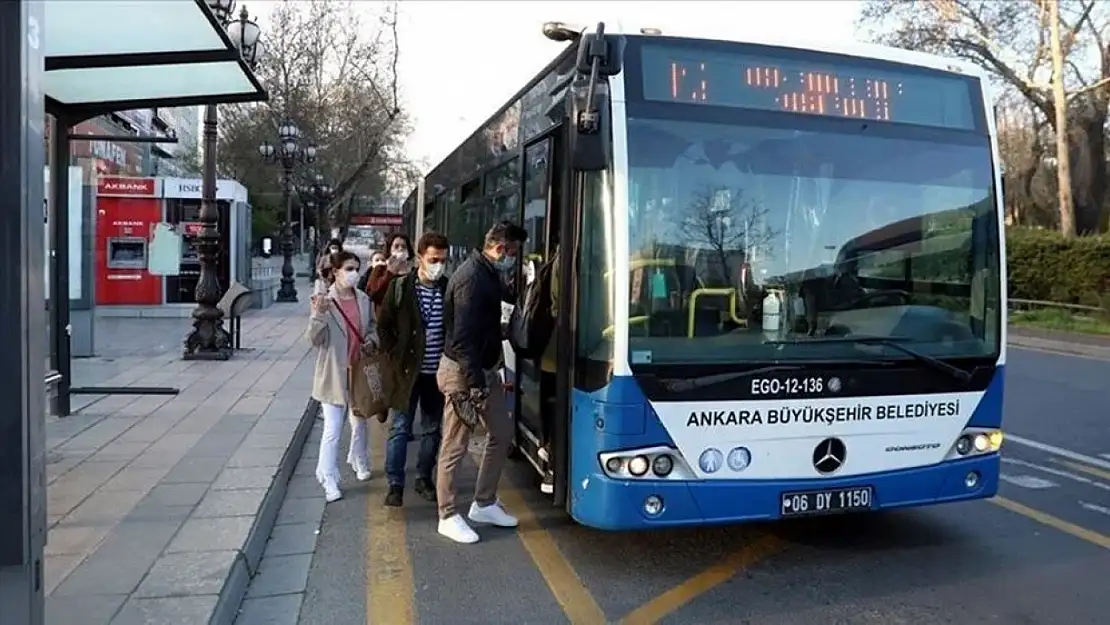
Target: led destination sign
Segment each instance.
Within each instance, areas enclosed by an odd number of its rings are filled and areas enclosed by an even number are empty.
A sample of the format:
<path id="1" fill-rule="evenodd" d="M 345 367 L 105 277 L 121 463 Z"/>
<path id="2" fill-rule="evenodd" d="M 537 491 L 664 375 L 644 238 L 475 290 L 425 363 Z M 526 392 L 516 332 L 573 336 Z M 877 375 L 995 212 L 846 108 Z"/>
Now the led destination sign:
<path id="1" fill-rule="evenodd" d="M 969 130 L 975 128 L 969 81 L 958 75 L 947 76 L 891 64 L 890 69 L 873 69 L 865 65 L 839 62 L 840 57 L 818 56 L 819 61 L 812 62 L 736 53 L 704 52 L 689 48 L 664 45 L 643 45 L 642 52 L 643 89 L 645 100 L 695 104 L 911 124 Z"/>

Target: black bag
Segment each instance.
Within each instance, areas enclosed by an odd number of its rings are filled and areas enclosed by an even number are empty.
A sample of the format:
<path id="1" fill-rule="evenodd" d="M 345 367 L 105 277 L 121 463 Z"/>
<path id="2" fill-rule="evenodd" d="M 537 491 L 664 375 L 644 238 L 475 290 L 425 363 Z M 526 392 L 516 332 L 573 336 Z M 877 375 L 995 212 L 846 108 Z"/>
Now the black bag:
<path id="1" fill-rule="evenodd" d="M 507 337 L 517 356 L 522 358 L 533 359 L 541 357 L 555 328 L 555 321 L 552 311 L 552 276 L 555 264 L 559 261 L 557 255 L 540 267 L 533 282 L 526 288 L 523 304 L 515 307 L 510 317 Z"/>

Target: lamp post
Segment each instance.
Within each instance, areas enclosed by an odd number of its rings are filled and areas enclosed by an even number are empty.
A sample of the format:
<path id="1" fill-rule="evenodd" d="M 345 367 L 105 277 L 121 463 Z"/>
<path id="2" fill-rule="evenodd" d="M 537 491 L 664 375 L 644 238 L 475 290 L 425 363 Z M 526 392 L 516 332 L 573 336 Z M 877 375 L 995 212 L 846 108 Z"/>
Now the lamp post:
<path id="1" fill-rule="evenodd" d="M 321 236 L 321 229 L 324 221 L 323 216 L 324 210 L 332 195 L 333 189 L 324 182 L 324 177 L 317 173 L 312 184 L 303 186 L 298 189 L 305 206 L 313 216 L 314 226 L 314 234 L 312 248 L 311 280 L 313 284 L 317 278 L 317 261 L 320 255 L 322 241 Z"/>
<path id="2" fill-rule="evenodd" d="M 231 355 L 229 334 L 223 327 L 223 313 L 218 306 L 222 293 L 217 274 L 217 266 L 220 250 L 220 238 L 218 230 L 219 213 L 216 198 L 216 159 L 218 114 L 216 105 L 210 104 L 205 107 L 203 126 L 203 153 L 202 200 L 199 220 L 201 227 L 196 239 L 196 246 L 200 263 L 200 274 L 195 290 L 196 308 L 193 313 L 193 328 L 185 340 L 183 358 L 190 360 L 227 360 Z M 236 0 L 207 0 L 208 7 L 225 28 L 230 39 L 239 50 L 244 61 L 253 69 L 257 62 L 259 47 L 260 27 L 249 18 L 245 5 L 235 20 L 229 20 Z"/>
<path id="3" fill-rule="evenodd" d="M 292 259 L 294 248 L 292 225 L 292 214 L 293 170 L 298 163 L 310 164 L 315 161 L 317 149 L 313 143 L 302 146 L 299 128 L 290 119 L 281 123 L 278 128 L 279 143 L 277 147 L 265 141 L 259 147 L 259 152 L 265 162 L 279 162 L 284 170 L 281 181 L 283 202 L 285 207 L 285 219 L 281 243 L 283 257 L 281 282 L 275 301 L 294 303 L 298 301 L 295 285 L 294 271 Z"/>

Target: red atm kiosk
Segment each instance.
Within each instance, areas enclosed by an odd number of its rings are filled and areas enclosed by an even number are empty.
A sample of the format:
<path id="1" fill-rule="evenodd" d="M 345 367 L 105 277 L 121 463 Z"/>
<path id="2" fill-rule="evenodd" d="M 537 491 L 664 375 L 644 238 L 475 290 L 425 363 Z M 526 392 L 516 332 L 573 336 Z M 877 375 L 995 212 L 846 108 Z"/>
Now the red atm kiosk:
<path id="1" fill-rule="evenodd" d="M 98 180 L 97 193 L 96 248 L 96 305 L 159 305 L 163 303 L 163 281 L 161 276 L 149 274 L 148 261 L 151 239 L 155 227 L 163 218 L 161 180 L 156 178 L 143 178 L 102 176 Z"/>

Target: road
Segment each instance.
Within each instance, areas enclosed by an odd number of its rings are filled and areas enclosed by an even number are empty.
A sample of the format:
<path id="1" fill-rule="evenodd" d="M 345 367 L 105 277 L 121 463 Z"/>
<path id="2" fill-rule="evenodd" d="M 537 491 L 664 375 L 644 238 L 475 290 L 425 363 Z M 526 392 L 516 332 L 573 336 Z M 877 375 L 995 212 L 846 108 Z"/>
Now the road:
<path id="1" fill-rule="evenodd" d="M 1006 394 L 1008 440 L 1004 448 L 1004 481 L 998 499 L 868 516 L 850 516 L 806 522 L 700 530 L 613 534 L 577 527 L 546 506 L 521 466 L 509 473 L 502 496 L 508 507 L 522 516 L 520 532 L 482 529 L 483 543 L 465 547 L 447 543 L 435 533 L 434 509 L 411 496 L 403 512 L 381 508 L 384 483 L 379 473 L 368 485 L 350 487 L 347 498 L 326 508 L 298 621 L 303 625 L 514 624 L 604 623 L 901 624 L 1071 624 L 1105 622 L 1106 571 L 1110 571 L 1110 432 L 1107 407 L 1110 361 L 1010 348 Z"/>

